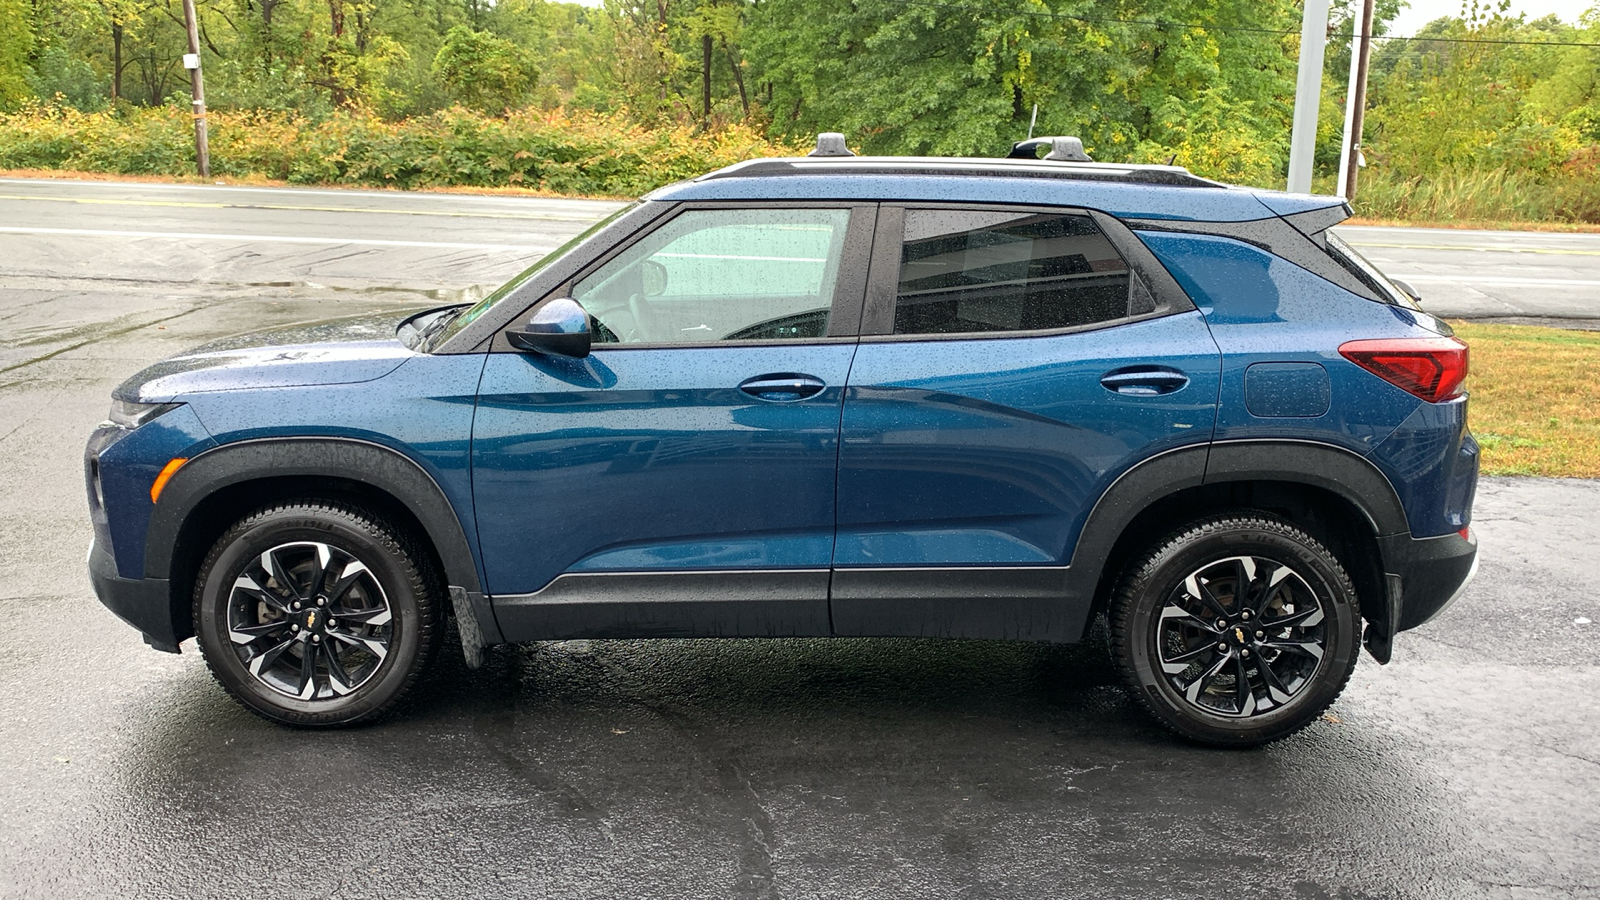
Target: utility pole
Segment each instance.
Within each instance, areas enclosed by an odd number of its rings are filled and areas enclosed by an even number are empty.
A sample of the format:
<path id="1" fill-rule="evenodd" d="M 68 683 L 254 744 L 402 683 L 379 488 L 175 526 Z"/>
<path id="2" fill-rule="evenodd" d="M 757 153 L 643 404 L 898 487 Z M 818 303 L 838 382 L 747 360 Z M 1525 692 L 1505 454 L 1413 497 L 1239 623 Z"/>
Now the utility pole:
<path id="1" fill-rule="evenodd" d="M 194 0 L 183 0 L 188 42 L 188 52 L 184 57 L 184 65 L 190 72 L 198 173 L 203 177 L 209 177 L 209 155 L 203 80 L 200 65 L 199 35 Z"/>
<path id="2" fill-rule="evenodd" d="M 1351 63 L 1337 193 L 1348 200 L 1354 198 L 1357 186 L 1364 120 L 1364 113 L 1375 12 L 1375 0 L 1363 0 L 1361 17 L 1353 36 Z"/>
<path id="3" fill-rule="evenodd" d="M 1312 174 L 1330 0 L 1305 0 L 1302 25 L 1301 42 L 1287 187 L 1290 192 L 1306 193 L 1310 191 Z"/>

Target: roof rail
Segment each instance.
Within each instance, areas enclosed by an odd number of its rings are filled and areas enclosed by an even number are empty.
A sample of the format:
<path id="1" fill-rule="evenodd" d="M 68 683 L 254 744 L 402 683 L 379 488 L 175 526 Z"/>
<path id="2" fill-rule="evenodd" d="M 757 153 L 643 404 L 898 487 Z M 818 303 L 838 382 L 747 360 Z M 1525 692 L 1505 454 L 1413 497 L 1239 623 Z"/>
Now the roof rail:
<path id="1" fill-rule="evenodd" d="M 818 133 L 815 149 L 807 156 L 812 157 L 850 157 L 856 155 L 846 147 L 844 134 L 835 132 Z"/>
<path id="2" fill-rule="evenodd" d="M 697 181 L 755 177 L 853 175 L 914 176 L 1023 177 L 1203 188 L 1227 188 L 1225 184 L 1198 177 L 1182 167 L 1171 166 L 1052 161 L 1033 159 L 937 157 L 862 157 L 853 155 L 846 157 L 757 158 L 738 163 L 702 176 Z"/>
<path id="3" fill-rule="evenodd" d="M 1043 159 L 1054 161 L 1081 162 L 1094 162 L 1086 152 L 1080 139 L 1074 136 L 1053 136 L 1031 139 L 1015 143 L 1006 158 L 1016 159 L 1037 159 L 1037 147 L 1047 146 L 1052 149 Z"/>

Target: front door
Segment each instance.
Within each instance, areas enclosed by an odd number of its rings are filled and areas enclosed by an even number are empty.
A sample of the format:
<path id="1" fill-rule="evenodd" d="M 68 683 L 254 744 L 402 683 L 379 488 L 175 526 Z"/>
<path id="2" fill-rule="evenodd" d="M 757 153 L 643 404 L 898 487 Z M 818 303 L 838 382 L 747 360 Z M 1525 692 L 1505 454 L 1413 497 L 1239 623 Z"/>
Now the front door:
<path id="1" fill-rule="evenodd" d="M 932 208 L 904 210 L 895 270 L 882 280 L 884 255 L 875 255 L 872 295 L 893 303 L 870 304 L 843 411 L 833 623 L 838 634 L 1077 639 L 1088 597 L 1066 598 L 1066 569 L 1080 529 L 1094 501 L 1121 472 L 1164 449 L 1210 441 L 1216 409 L 1220 356 L 1201 316 L 1184 299 L 1170 309 L 1089 213 Z M 881 217 L 890 234 L 902 211 L 887 207 Z"/>
<path id="2" fill-rule="evenodd" d="M 853 242 L 870 238 L 874 209 L 870 208 L 686 209 L 575 280 L 570 293 L 591 315 L 596 344 L 582 361 L 518 352 L 491 352 L 480 388 L 472 449 L 474 494 L 486 577 L 501 628 L 508 640 L 570 637 L 828 634 L 827 590 L 834 532 L 839 410 L 855 344 L 865 266 L 851 265 Z"/>

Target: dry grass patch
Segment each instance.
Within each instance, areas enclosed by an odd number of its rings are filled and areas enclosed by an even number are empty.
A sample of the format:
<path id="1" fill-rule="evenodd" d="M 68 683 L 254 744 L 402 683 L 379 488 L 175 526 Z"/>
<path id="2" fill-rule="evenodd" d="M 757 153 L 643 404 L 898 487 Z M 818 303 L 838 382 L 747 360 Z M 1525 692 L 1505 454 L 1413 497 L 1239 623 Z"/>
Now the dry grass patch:
<path id="1" fill-rule="evenodd" d="M 1459 337 L 1470 343 L 1470 425 L 1482 448 L 1483 474 L 1600 478 L 1600 333 L 1529 326 L 1484 324 L 1452 321 Z"/>

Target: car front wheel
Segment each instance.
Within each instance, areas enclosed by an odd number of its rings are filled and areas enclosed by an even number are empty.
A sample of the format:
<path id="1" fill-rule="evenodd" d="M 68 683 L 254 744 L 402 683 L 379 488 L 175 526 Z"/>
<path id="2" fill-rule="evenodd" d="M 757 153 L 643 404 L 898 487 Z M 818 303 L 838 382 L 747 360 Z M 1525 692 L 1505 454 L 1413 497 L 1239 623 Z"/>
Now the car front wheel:
<path id="1" fill-rule="evenodd" d="M 264 508 L 230 527 L 213 546 L 198 574 L 193 606 L 199 644 L 210 669 L 223 687 L 246 707 L 269 720 L 296 726 L 335 726 L 372 722 L 391 710 L 415 682 L 436 648 L 439 630 L 438 587 L 426 556 L 381 518 L 357 507 L 322 501 L 302 501 Z"/>
<path id="2" fill-rule="evenodd" d="M 1216 745 L 1247 746 L 1275 740 L 1296 732 L 1320 716 L 1342 691 L 1359 659 L 1360 616 L 1355 591 L 1340 561 L 1314 538 L 1284 520 L 1262 513 L 1246 513 L 1198 520 L 1162 540 L 1125 572 L 1109 611 L 1113 651 L 1133 697 L 1167 727 L 1188 738 Z"/>

